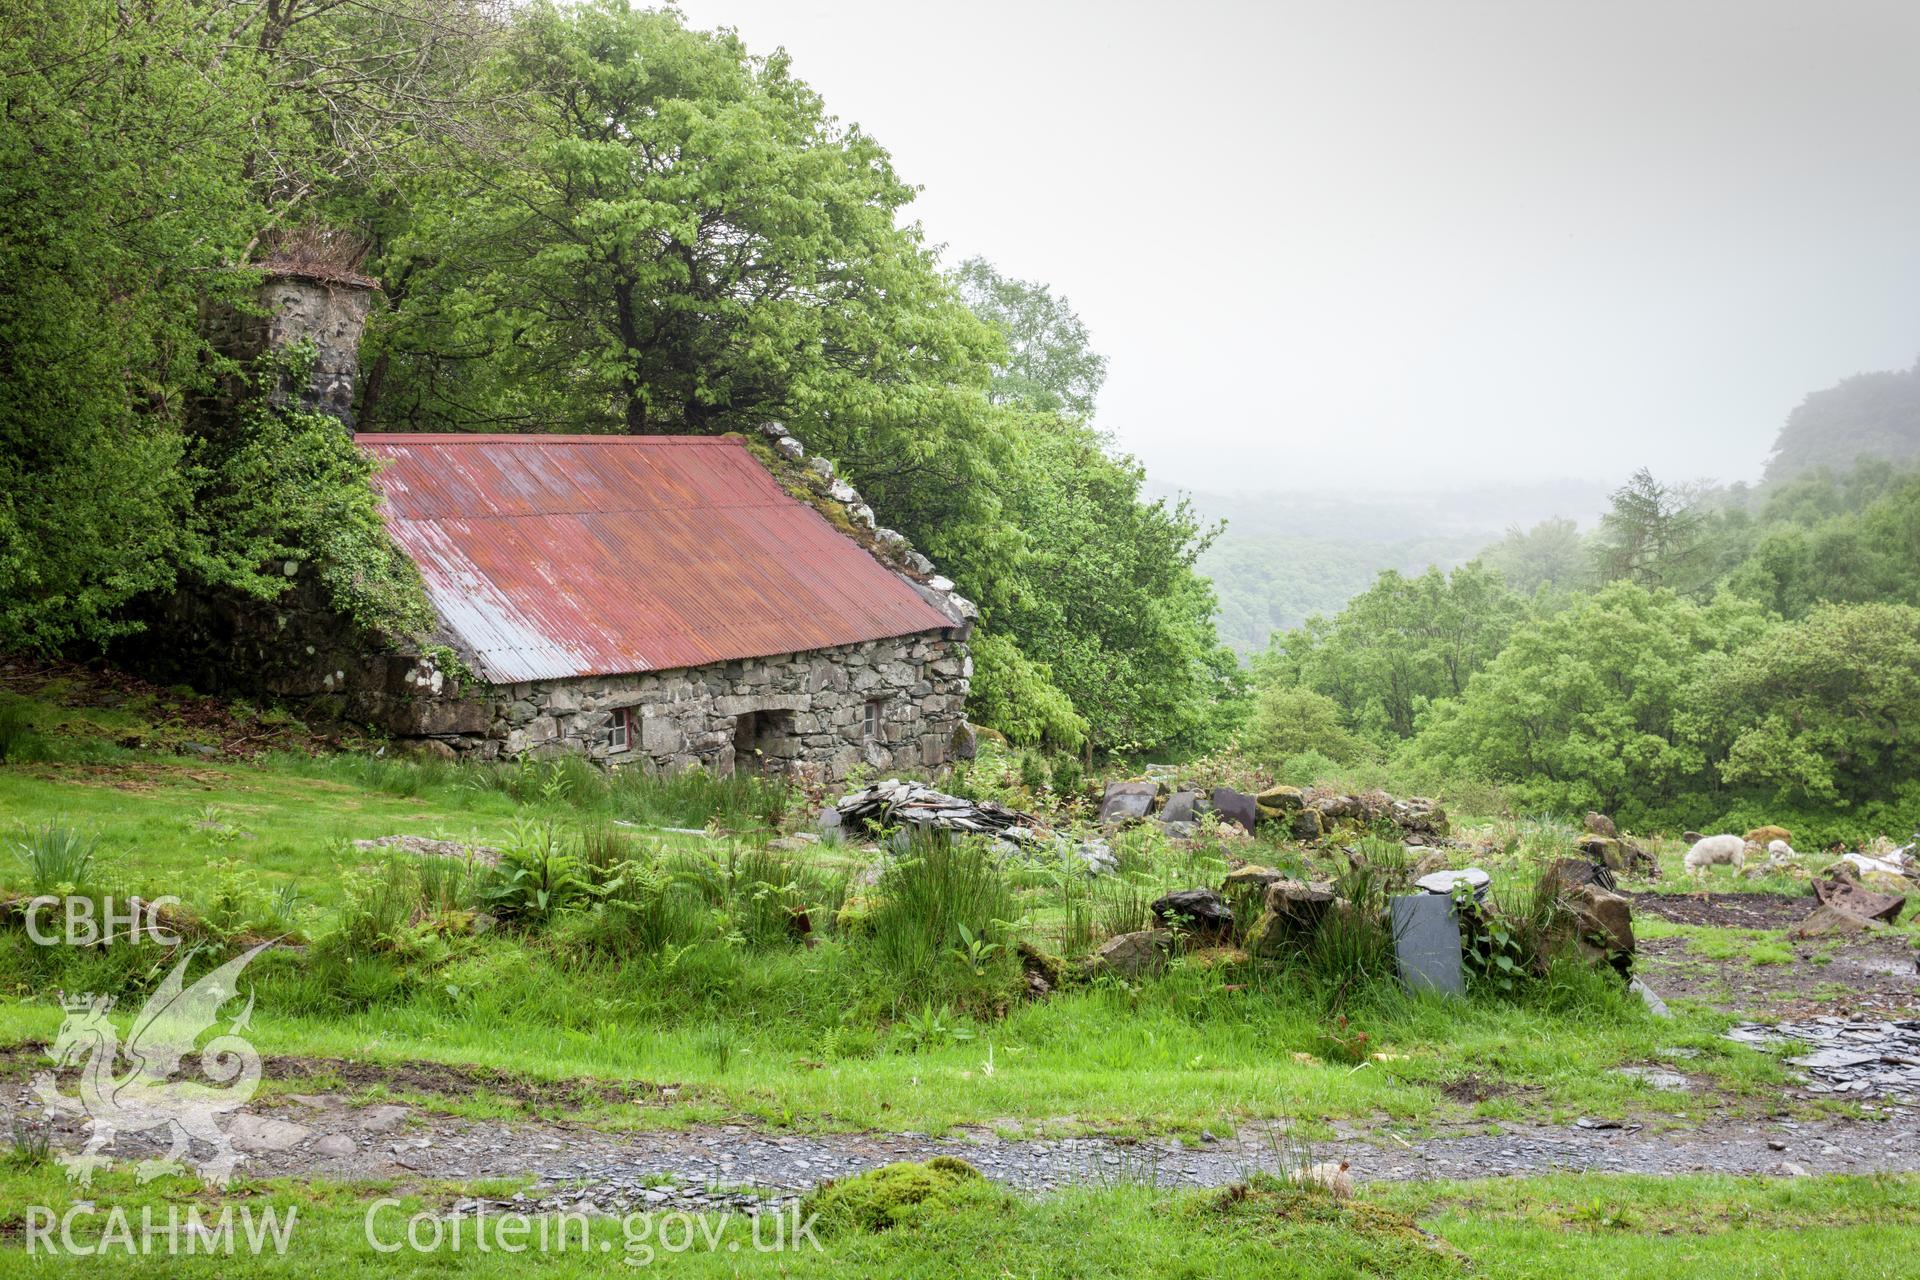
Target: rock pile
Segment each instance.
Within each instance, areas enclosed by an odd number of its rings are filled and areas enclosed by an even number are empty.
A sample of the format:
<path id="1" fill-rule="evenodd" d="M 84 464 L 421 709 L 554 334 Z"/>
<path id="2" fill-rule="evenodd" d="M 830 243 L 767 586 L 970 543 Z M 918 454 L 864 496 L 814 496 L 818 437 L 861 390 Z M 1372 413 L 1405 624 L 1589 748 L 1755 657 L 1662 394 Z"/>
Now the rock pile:
<path id="1" fill-rule="evenodd" d="M 1003 853 L 1029 855 L 1052 853 L 1075 858 L 1090 875 L 1114 874 L 1120 869 L 1117 857 L 1105 841 L 1097 839 L 1079 841 L 1047 831 L 1036 817 L 990 801 L 976 801 L 954 796 L 921 783 L 889 779 L 844 797 L 821 812 L 819 824 L 823 832 L 844 831 L 921 830 L 990 837 Z"/>
<path id="2" fill-rule="evenodd" d="M 876 830 L 907 827 L 1000 837 L 1023 846 L 1037 841 L 1037 818 L 989 801 L 974 801 L 947 794 L 924 784 L 890 778 L 842 798 L 822 814 L 822 827 Z"/>
<path id="3" fill-rule="evenodd" d="M 1652 854 L 1622 836 L 1613 821 L 1605 815 L 1589 812 L 1585 819 L 1586 836 L 1581 839 L 1578 848 L 1591 861 L 1602 866 L 1610 872 L 1643 875 L 1649 878 L 1659 878 L 1658 862 Z"/>
<path id="4" fill-rule="evenodd" d="M 1263 823 L 1280 828 L 1289 838 L 1312 843 L 1325 838 L 1341 825 L 1368 826 L 1389 823 L 1398 828 L 1405 844 L 1443 844 L 1451 832 L 1446 811 L 1426 798 L 1397 799 L 1381 791 L 1351 795 L 1326 790 L 1277 785 L 1253 795 L 1227 787 L 1216 787 L 1204 795 L 1197 790 L 1170 787 L 1158 780 L 1110 782 L 1098 810 L 1101 824 L 1109 827 L 1150 820 L 1159 804 L 1158 820 L 1171 837 L 1191 836 L 1198 816 L 1209 811 L 1221 822 L 1253 834 Z"/>
<path id="5" fill-rule="evenodd" d="M 1791 938 L 1803 939 L 1826 935 L 1869 932 L 1897 921 L 1908 900 L 1903 893 L 1887 893 L 1866 886 L 1854 864 L 1844 860 L 1836 863 L 1811 884 L 1819 906 L 1788 933 Z"/>

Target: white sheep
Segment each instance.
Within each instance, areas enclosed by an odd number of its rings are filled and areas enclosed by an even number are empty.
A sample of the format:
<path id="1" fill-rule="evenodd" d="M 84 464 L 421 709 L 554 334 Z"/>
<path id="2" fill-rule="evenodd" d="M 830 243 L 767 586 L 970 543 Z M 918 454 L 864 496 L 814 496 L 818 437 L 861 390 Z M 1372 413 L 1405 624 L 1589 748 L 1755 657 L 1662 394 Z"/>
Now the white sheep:
<path id="1" fill-rule="evenodd" d="M 1747 844 L 1740 835 L 1721 834 L 1702 838 L 1692 846 L 1685 856 L 1684 862 L 1688 872 L 1696 876 L 1705 874 L 1708 867 L 1718 864 L 1727 864 L 1738 870 L 1744 868 Z"/>
<path id="2" fill-rule="evenodd" d="M 1767 844 L 1770 865 L 1779 865 L 1792 861 L 1798 857 L 1796 852 L 1787 841 L 1775 839 Z"/>

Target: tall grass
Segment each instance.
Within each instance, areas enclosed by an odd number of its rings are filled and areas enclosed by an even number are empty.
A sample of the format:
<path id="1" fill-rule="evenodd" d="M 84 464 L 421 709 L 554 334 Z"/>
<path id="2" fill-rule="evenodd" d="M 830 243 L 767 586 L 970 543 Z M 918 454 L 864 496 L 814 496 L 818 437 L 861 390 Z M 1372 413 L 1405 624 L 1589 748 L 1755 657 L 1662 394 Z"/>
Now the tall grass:
<path id="1" fill-rule="evenodd" d="M 1012 963 L 1010 945 L 1020 910 L 1009 876 L 986 842 L 927 835 L 913 837 L 906 852 L 888 864 L 876 888 L 877 905 L 868 917 L 868 934 L 859 943 L 860 956 L 879 981 L 903 1005 L 936 998 L 977 996 L 1004 981 Z"/>
<path id="2" fill-rule="evenodd" d="M 23 861 L 28 879 L 36 895 L 65 895 L 85 894 L 91 887 L 98 837 L 54 822 L 48 822 L 26 830 L 22 837 L 13 842 L 16 851 Z"/>

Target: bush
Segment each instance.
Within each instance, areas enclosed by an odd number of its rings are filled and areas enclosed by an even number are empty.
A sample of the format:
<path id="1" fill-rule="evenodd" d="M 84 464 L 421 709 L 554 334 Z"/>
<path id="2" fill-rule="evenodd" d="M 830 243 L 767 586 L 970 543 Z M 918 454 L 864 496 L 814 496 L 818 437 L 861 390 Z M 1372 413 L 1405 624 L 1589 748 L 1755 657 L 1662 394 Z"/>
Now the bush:
<path id="1" fill-rule="evenodd" d="M 1077 758 L 1063 755 L 1055 757 L 1051 766 L 1051 786 L 1055 795 L 1063 799 L 1070 799 L 1081 794 L 1086 782 L 1085 768 Z"/>
<path id="2" fill-rule="evenodd" d="M 1342 726 L 1340 705 L 1326 695 L 1298 686 L 1274 686 L 1261 690 L 1242 738 L 1242 750 L 1259 763 L 1270 764 L 1308 751 L 1337 762 L 1348 763 L 1364 758 L 1368 753 L 1365 744 Z"/>
<path id="3" fill-rule="evenodd" d="M 0 763 L 28 758 L 38 740 L 31 708 L 26 701 L 10 700 L 0 704 Z"/>

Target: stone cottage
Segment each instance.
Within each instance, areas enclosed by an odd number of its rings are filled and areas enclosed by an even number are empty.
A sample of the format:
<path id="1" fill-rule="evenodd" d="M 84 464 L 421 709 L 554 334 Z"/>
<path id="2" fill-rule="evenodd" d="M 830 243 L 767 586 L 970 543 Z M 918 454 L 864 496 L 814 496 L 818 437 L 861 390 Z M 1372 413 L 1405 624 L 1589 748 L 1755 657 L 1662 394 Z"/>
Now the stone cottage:
<path id="1" fill-rule="evenodd" d="M 876 769 L 935 770 L 972 745 L 963 714 L 972 670 L 966 642 L 976 610 L 895 532 L 879 528 L 856 492 L 774 423 L 764 437 L 359 434 L 355 442 L 380 464 L 375 478 L 391 538 L 418 568 L 439 624 L 429 643 L 375 649 L 330 612 L 300 565 L 288 562 L 293 588 L 272 604 L 176 597 L 161 624 L 167 667 L 186 678 L 377 726 L 441 754 L 485 759 L 569 751 L 612 765 L 754 770 L 835 782 L 860 763 Z M 314 342 L 313 386 L 283 391 L 346 420 L 369 281 L 281 270 L 262 289 L 266 343 Z"/>

